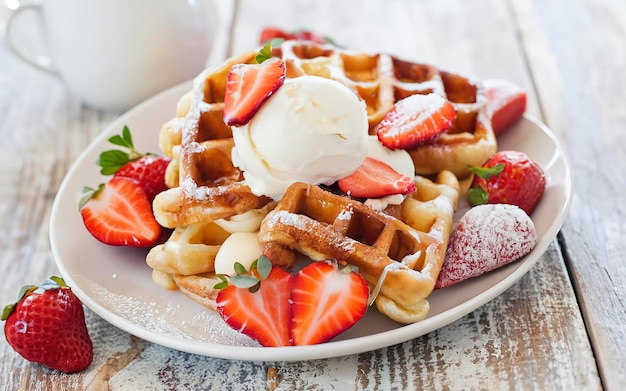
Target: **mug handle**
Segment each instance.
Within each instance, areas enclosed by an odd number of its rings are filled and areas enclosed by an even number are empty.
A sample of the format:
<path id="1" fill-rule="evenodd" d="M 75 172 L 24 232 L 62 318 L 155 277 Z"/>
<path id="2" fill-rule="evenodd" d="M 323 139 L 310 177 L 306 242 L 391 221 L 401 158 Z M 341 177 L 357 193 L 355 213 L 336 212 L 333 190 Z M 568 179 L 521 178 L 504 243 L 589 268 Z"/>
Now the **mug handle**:
<path id="1" fill-rule="evenodd" d="M 8 48 L 18 57 L 22 60 L 34 67 L 45 72 L 58 76 L 58 73 L 52 65 L 52 61 L 49 56 L 37 54 L 27 53 L 19 48 L 16 44 L 13 38 L 14 33 L 13 29 L 20 15 L 23 15 L 27 12 L 41 12 L 40 5 L 38 4 L 27 4 L 21 6 L 14 11 L 7 20 L 6 29 L 6 40 Z"/>

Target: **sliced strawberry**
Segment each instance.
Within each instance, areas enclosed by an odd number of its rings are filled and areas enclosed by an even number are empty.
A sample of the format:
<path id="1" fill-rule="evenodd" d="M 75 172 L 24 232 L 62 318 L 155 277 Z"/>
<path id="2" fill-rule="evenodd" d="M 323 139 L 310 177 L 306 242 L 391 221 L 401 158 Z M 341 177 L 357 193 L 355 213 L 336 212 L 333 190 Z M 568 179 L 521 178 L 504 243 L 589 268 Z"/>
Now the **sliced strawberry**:
<path id="1" fill-rule="evenodd" d="M 258 110 L 261 106 L 284 82 L 286 73 L 284 62 L 277 58 L 272 58 L 259 64 L 237 64 L 230 68 L 227 78 L 227 83 L 224 101 L 224 122 L 230 126 L 241 126 L 246 124 Z"/>
<path id="2" fill-rule="evenodd" d="M 392 167 L 381 161 L 371 157 L 367 157 L 359 168 L 349 176 L 338 181 L 339 188 L 345 193 L 352 197 L 359 198 L 377 198 L 395 194 L 407 194 L 415 191 L 415 185 L 413 179 L 397 172 Z"/>
<path id="3" fill-rule="evenodd" d="M 545 190 L 546 182 L 543 169 L 527 155 L 519 151 L 499 151 L 481 166 L 471 168 L 475 175 L 468 193 L 468 197 L 471 205 L 490 204 L 511 204 L 516 205 L 530 215 L 536 206 Z"/>
<path id="4" fill-rule="evenodd" d="M 91 191 L 81 202 L 80 212 L 87 230 L 97 239 L 106 244 L 118 246 L 151 247 L 159 241 L 162 229 L 153 216 L 151 204 L 142 188 L 131 179 L 120 177 L 113 177 L 105 184 L 100 185 L 98 189 L 87 189 Z"/>
<path id="5" fill-rule="evenodd" d="M 289 301 L 291 286 L 291 275 L 282 269 L 272 268 L 265 278 L 251 286 L 245 286 L 229 285 L 218 293 L 216 300 L 218 313 L 230 327 L 256 340 L 264 346 L 286 346 L 291 345 L 289 326 L 290 326 L 291 312 Z"/>
<path id="6" fill-rule="evenodd" d="M 496 135 L 501 133 L 508 128 L 520 118 L 521 118 L 525 111 L 527 102 L 526 93 L 521 87 L 507 80 L 495 79 L 489 79 L 484 81 L 489 106 L 492 113 L 491 121 L 493 130 Z"/>
<path id="7" fill-rule="evenodd" d="M 386 115 L 377 127 L 377 135 L 382 144 L 391 149 L 409 149 L 428 142 L 434 139 L 439 135 L 451 128 L 456 117 L 456 111 L 451 102 L 434 93 L 424 95 L 420 94 L 412 95 L 396 102 L 394 106 Z"/>
<path id="8" fill-rule="evenodd" d="M 133 180 L 142 187 L 150 201 L 154 199 L 156 195 L 168 188 L 165 183 L 165 172 L 171 160 L 170 158 L 150 155 L 145 155 L 136 160 L 131 161 L 120 168 L 114 175 L 114 177 L 125 177 Z"/>
<path id="9" fill-rule="evenodd" d="M 293 316 L 292 323 L 292 336 L 295 345 L 305 345 L 322 343 L 327 341 L 351 327 L 362 318 L 367 309 L 369 292 L 367 284 L 361 275 L 346 268 L 340 270 L 336 262 L 324 261 L 318 261 L 308 265 L 296 274 L 293 278 L 293 286 L 291 295 Z"/>

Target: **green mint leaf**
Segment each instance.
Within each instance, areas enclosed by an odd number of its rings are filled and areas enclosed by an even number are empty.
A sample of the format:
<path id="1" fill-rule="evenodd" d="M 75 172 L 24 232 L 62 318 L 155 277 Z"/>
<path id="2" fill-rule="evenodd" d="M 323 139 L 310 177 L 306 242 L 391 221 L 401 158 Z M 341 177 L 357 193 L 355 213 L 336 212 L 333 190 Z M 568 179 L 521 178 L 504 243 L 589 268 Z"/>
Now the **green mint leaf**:
<path id="1" fill-rule="evenodd" d="M 101 174 L 106 175 L 111 175 L 118 171 L 120 168 L 132 160 L 130 155 L 128 153 L 118 150 L 109 150 L 101 153 L 96 163 L 101 167 Z"/>
<path id="2" fill-rule="evenodd" d="M 468 198 L 471 206 L 487 204 L 488 200 L 488 194 L 486 190 L 481 186 L 476 186 L 476 187 L 468 189 Z"/>
<path id="3" fill-rule="evenodd" d="M 235 262 L 234 265 L 234 270 L 237 275 L 243 274 L 247 273 L 245 266 L 238 262 Z"/>
<path id="4" fill-rule="evenodd" d="M 269 275 L 271 271 L 272 267 L 271 261 L 266 257 L 266 256 L 262 255 L 257 259 L 257 270 L 262 279 L 266 279 Z"/>
<path id="5" fill-rule="evenodd" d="M 86 186 L 84 186 L 82 191 L 84 195 L 80 198 L 79 203 L 79 212 L 87 202 L 104 188 L 105 184 L 103 183 L 99 185 L 97 189 L 94 189 L 90 187 Z"/>
<path id="6" fill-rule="evenodd" d="M 219 282 L 214 285 L 214 289 L 221 290 L 226 288 L 229 284 L 227 276 L 226 276 L 223 274 L 217 274 L 216 277 L 219 278 L 220 282 Z"/>
<path id="7" fill-rule="evenodd" d="M 484 180 L 488 180 L 490 177 L 499 175 L 504 169 L 505 165 L 504 163 L 499 163 L 490 168 L 480 167 L 469 167 L 472 172 Z"/>
<path id="8" fill-rule="evenodd" d="M 124 126 L 121 135 L 115 135 L 109 138 L 108 141 L 113 144 L 119 146 L 125 147 L 129 149 L 134 150 L 134 145 L 133 141 L 132 136 L 128 127 L 129 126 Z"/>
<path id="9" fill-rule="evenodd" d="M 231 284 L 239 288 L 243 288 L 244 289 L 253 287 L 259 283 L 259 281 L 256 277 L 248 275 L 247 275 L 238 274 L 231 277 Z"/>
<path id="10" fill-rule="evenodd" d="M 269 41 L 262 47 L 257 55 L 256 54 L 255 61 L 259 64 L 260 64 L 269 59 L 272 58 L 272 50 L 271 52 L 272 45 L 272 41 Z"/>

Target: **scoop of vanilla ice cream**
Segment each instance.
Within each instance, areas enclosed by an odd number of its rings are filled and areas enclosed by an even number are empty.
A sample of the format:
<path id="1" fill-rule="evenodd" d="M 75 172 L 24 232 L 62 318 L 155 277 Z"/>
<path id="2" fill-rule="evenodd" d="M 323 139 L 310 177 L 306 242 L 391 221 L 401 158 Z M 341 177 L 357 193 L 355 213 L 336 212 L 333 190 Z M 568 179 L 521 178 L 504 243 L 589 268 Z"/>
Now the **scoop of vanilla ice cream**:
<path id="1" fill-rule="evenodd" d="M 286 80 L 273 96 L 261 107 L 248 124 L 241 127 L 233 127 L 234 148 L 232 154 L 233 163 L 244 171 L 245 182 L 256 195 L 263 195 L 280 200 L 288 186 L 297 181 L 312 184 L 330 184 L 354 172 L 362 163 L 367 155 L 368 143 L 368 121 L 365 103 L 354 93 L 339 82 L 316 76 L 304 76 Z"/>

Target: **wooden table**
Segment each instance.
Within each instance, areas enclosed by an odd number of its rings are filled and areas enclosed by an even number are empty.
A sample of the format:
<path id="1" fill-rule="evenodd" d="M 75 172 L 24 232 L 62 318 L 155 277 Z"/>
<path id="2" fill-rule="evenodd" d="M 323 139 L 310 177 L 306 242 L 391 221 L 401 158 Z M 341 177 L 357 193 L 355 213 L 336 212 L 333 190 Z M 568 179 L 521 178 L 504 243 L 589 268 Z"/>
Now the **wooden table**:
<path id="1" fill-rule="evenodd" d="M 362 354 L 304 362 L 257 362 L 231 361 L 184 353 L 143 341 L 111 325 L 87 309 L 86 316 L 95 351 L 94 365 L 80 374 L 64 375 L 26 362 L 5 343 L 0 343 L 0 386 L 4 390 L 144 389 L 159 390 L 241 389 L 306 390 L 338 389 L 397 390 L 412 389 L 623 390 L 626 384 L 626 250 L 622 220 L 626 217 L 626 71 L 626 4 L 621 0 L 583 0 L 575 2 L 552 0 L 439 0 L 341 1 L 309 0 L 219 1 L 220 34 L 216 37 L 214 60 L 255 47 L 261 27 L 272 25 L 290 30 L 305 27 L 330 36 L 347 47 L 368 51 L 382 51 L 483 78 L 505 78 L 520 84 L 529 92 L 529 112 L 542 119 L 558 136 L 568 152 L 574 171 L 575 193 L 568 218 L 558 236 L 528 274 L 500 296 L 448 326 L 402 344 Z M 0 133 L 3 146 L 0 161 L 0 269 L 4 278 L 0 288 L 0 303 L 12 302 L 22 284 L 39 282 L 56 271 L 47 235 L 50 209 L 61 180 L 82 149 L 118 115 L 100 112 L 84 106 L 67 92 L 62 83 L 25 65 L 0 44 Z"/>

